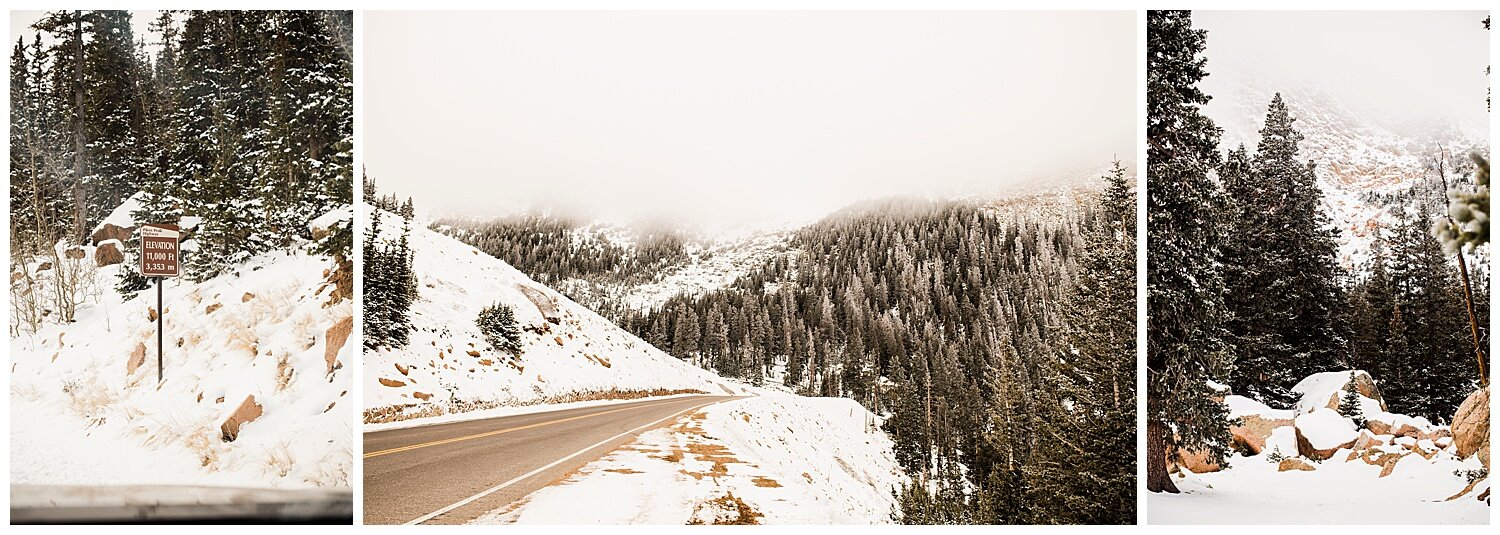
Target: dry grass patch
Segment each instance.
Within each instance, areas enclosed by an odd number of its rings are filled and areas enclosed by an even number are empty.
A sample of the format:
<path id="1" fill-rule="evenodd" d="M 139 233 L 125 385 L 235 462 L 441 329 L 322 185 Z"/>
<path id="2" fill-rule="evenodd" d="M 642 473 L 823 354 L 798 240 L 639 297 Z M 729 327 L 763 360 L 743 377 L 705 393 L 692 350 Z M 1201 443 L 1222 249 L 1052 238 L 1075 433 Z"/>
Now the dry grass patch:
<path id="1" fill-rule="evenodd" d="M 759 519 L 765 516 L 731 492 L 725 495 L 696 506 L 693 514 L 688 523 L 692 525 L 760 525 Z"/>

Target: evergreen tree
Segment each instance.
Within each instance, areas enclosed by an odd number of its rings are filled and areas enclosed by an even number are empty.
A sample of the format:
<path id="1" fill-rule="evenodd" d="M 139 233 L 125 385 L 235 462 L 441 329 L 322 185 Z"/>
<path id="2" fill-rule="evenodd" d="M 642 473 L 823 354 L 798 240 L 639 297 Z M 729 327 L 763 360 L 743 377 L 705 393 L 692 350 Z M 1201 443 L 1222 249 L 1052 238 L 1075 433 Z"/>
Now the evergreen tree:
<path id="1" fill-rule="evenodd" d="M 1363 415 L 1361 403 L 1361 397 L 1356 387 L 1356 373 L 1351 371 L 1349 380 L 1345 387 L 1345 391 L 1339 403 L 1339 414 L 1344 417 L 1349 419 L 1355 424 L 1357 429 L 1363 429 L 1366 425 L 1366 421 Z"/>
<path id="2" fill-rule="evenodd" d="M 1147 489 L 1153 492 L 1177 492 L 1164 466 L 1167 458 L 1182 449 L 1207 451 L 1211 459 L 1222 461 L 1228 452 L 1227 407 L 1213 400 L 1211 382 L 1224 382 L 1232 369 L 1232 343 L 1224 323 L 1224 282 L 1219 269 L 1222 239 L 1218 222 L 1224 205 L 1217 185 L 1209 175 L 1220 163 L 1217 147 L 1220 130 L 1199 109 L 1210 100 L 1196 85 L 1207 75 L 1205 59 L 1199 57 L 1205 47 L 1206 31 L 1193 28 L 1190 11 L 1148 11 L 1148 43 L 1148 184 L 1147 191 L 1149 312 L 1147 350 L 1147 479 Z"/>
<path id="3" fill-rule="evenodd" d="M 496 303 L 482 308 L 476 319 L 476 326 L 494 351 L 499 351 L 513 355 L 518 355 L 521 350 L 521 333 L 516 321 L 513 309 L 502 303 Z"/>

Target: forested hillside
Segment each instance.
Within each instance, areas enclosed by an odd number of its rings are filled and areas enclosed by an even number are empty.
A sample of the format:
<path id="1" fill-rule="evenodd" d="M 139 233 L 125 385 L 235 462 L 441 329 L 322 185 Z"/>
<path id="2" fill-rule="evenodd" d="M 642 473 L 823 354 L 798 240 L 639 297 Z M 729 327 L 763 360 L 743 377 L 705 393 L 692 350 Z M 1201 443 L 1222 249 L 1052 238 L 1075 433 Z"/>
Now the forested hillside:
<path id="1" fill-rule="evenodd" d="M 622 326 L 672 355 L 752 384 L 778 383 L 805 395 L 850 397 L 882 415 L 902 466 L 916 477 L 901 494 L 896 520 L 914 523 L 1130 522 L 1134 517 L 1134 204 L 1125 169 L 1117 166 L 1108 178 L 1109 188 L 1058 210 L 1055 197 L 1042 196 L 995 204 L 890 200 L 855 205 L 792 234 L 785 250 L 721 290 L 677 296 L 650 310 L 610 308 Z M 456 234 L 544 281 L 605 271 L 650 277 L 649 267 L 670 263 L 678 253 L 670 240 L 645 252 L 615 251 L 602 239 L 581 250 L 565 225 L 534 218 L 507 221 Z M 1073 497 L 1091 495 L 1086 504 Z"/>
<path id="2" fill-rule="evenodd" d="M 164 11 L 145 36 L 133 34 L 130 11 L 57 11 L 34 23 L 35 32 L 16 40 L 11 59 L 11 252 L 19 257 L 48 253 L 58 241 L 76 245 L 121 238 L 131 263 L 136 242 L 128 233 L 134 221 L 198 224 L 189 234 L 196 254 L 185 254 L 187 275 L 203 281 L 259 253 L 292 243 L 292 237 L 309 238 L 309 221 L 349 202 L 352 183 L 352 13 L 303 11 Z M 95 232 L 114 209 L 134 196 L 129 221 L 108 222 L 124 231 Z M 330 253 L 346 253 L 352 242 L 352 227 L 338 226 Z M 119 290 L 133 293 L 146 285 L 132 270 L 123 270 Z"/>

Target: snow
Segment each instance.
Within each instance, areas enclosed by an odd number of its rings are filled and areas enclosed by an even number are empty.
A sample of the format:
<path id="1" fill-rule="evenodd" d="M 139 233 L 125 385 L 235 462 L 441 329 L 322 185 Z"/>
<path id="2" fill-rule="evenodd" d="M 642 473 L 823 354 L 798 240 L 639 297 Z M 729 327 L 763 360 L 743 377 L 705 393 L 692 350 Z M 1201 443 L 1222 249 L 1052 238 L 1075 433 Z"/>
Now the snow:
<path id="1" fill-rule="evenodd" d="M 1147 523 L 1155 524 L 1488 524 L 1489 505 L 1474 499 L 1488 488 L 1488 480 L 1481 480 L 1467 495 L 1445 502 L 1467 487 L 1466 472 L 1482 468 L 1477 458 L 1457 459 L 1452 438 L 1439 436 L 1444 429 L 1423 419 L 1380 411 L 1379 401 L 1359 396 L 1366 419 L 1393 423 L 1393 431 L 1409 424 L 1420 436 L 1377 435 L 1362 429 L 1327 405 L 1330 398 L 1341 393 L 1351 374 L 1348 370 L 1315 374 L 1298 383 L 1293 390 L 1301 395 L 1294 410 L 1281 410 L 1242 396 L 1224 397 L 1232 417 L 1255 415 L 1277 420 L 1295 417 L 1293 424 L 1273 428 L 1262 451 L 1255 456 L 1231 455 L 1224 470 L 1199 474 L 1185 471 L 1172 476 L 1181 494 L 1151 493 L 1147 495 Z M 1298 433 L 1316 450 L 1338 449 L 1326 460 L 1304 459 L 1314 470 L 1278 470 L 1282 458 L 1299 458 Z M 1380 476 L 1387 462 L 1394 462 L 1387 476 Z M 1340 447 L 1358 443 L 1361 451 Z"/>
<path id="2" fill-rule="evenodd" d="M 878 420 L 852 400 L 841 398 L 812 398 L 767 391 L 758 396 L 710 405 L 667 426 L 644 434 L 639 439 L 585 466 L 566 480 L 533 493 L 516 506 L 493 511 L 476 519 L 474 523 L 568 524 L 683 524 L 694 520 L 712 523 L 715 510 L 709 502 L 732 494 L 763 516 L 756 521 L 767 524 L 856 524 L 889 523 L 895 502 L 891 491 L 907 479 L 894 460 L 889 439 L 878 428 Z"/>
<path id="3" fill-rule="evenodd" d="M 107 215 L 94 229 L 95 232 L 107 225 L 112 225 L 127 229 L 134 227 L 136 223 L 132 214 L 140 208 L 141 199 L 146 195 L 145 192 L 139 192 L 129 197 Z"/>
<path id="4" fill-rule="evenodd" d="M 364 396 L 367 423 L 441 416 L 470 410 L 613 398 L 644 393 L 668 394 L 695 391 L 714 394 L 739 394 L 744 388 L 663 352 L 552 289 L 536 282 L 505 262 L 421 225 L 413 224 L 409 241 L 415 255 L 414 265 L 420 293 L 410 312 L 414 329 L 406 348 L 365 351 Z M 511 306 L 523 331 L 519 357 L 491 350 L 474 323 L 480 309 L 497 301 Z M 400 236 L 401 218 L 388 212 L 381 214 L 382 236 Z M 374 209 L 362 202 L 360 210 Z"/>
<path id="5" fill-rule="evenodd" d="M 105 266 L 90 274 L 98 295 L 81 305 L 72 324 L 44 323 L 37 333 L 24 333 L 11 339 L 11 479 L 13 484 L 125 484 L 226 485 L 256 487 L 349 487 L 353 465 L 350 379 L 353 343 L 346 343 L 335 355 L 344 366 L 327 373 L 325 332 L 337 322 L 353 314 L 349 300 L 329 306 L 322 274 L 332 263 L 325 257 L 307 255 L 295 249 L 256 256 L 236 271 L 196 284 L 182 277 L 164 282 L 165 325 L 164 382 L 156 386 L 156 321 L 149 321 L 147 308 L 156 308 L 154 287 L 125 302 L 113 289 L 122 265 Z M 223 441 L 219 426 L 225 416 L 250 394 L 265 408 L 263 416 L 243 426 L 236 441 Z M 146 347 L 144 363 L 133 373 L 127 373 L 127 362 L 139 343 Z M 83 247 L 89 255 L 80 264 L 93 267 L 93 247 Z"/>
<path id="6" fill-rule="evenodd" d="M 1229 395 L 1224 398 L 1225 403 L 1230 409 L 1230 418 L 1236 418 L 1253 415 L 1259 416 L 1270 419 L 1289 419 L 1294 417 L 1294 411 L 1274 409 L 1263 403 L 1248 397 L 1236 395 Z"/>
<path id="7" fill-rule="evenodd" d="M 1358 438 L 1359 433 L 1350 421 L 1340 416 L 1338 412 L 1327 408 L 1321 408 L 1309 413 L 1300 415 L 1295 420 L 1295 427 L 1308 441 L 1315 449 L 1324 450 L 1334 448 L 1351 442 Z"/>
<path id="8" fill-rule="evenodd" d="M 1382 467 L 1369 465 L 1359 460 L 1343 462 L 1344 451 L 1315 466 L 1314 472 L 1278 471 L 1278 465 L 1260 457 L 1233 456 L 1230 470 L 1173 478 L 1182 494 L 1148 493 L 1146 514 L 1148 524 L 1488 524 L 1489 506 L 1473 498 L 1489 486 L 1483 482 L 1468 495 L 1451 501 L 1442 501 L 1463 489 L 1468 483 L 1453 471 L 1481 468 L 1475 457 L 1461 462 L 1444 452 L 1430 462 L 1415 454 L 1401 458 L 1391 475 L 1378 477 Z"/>
<path id="9" fill-rule="evenodd" d="M 329 212 L 315 219 L 309 223 L 309 229 L 317 229 L 326 230 L 338 224 L 342 224 L 347 225 L 352 219 L 353 215 L 353 211 L 352 207 L 344 207 Z"/>
<path id="10" fill-rule="evenodd" d="M 1303 379 L 1293 387 L 1291 391 L 1301 395 L 1293 408 L 1300 414 L 1304 414 L 1327 406 L 1331 398 L 1342 395 L 1345 387 L 1350 382 L 1351 370 L 1316 373 Z M 1352 373 L 1357 377 L 1370 377 L 1368 373 L 1361 370 L 1357 370 Z"/>

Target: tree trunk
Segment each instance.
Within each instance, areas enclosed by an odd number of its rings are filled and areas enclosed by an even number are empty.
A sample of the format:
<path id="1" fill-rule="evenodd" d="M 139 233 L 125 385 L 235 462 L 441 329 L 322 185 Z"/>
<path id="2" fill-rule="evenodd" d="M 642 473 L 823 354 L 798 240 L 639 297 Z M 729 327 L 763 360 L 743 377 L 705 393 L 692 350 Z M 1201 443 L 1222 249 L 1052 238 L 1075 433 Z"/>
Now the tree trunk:
<path id="1" fill-rule="evenodd" d="M 1157 420 L 1149 420 L 1148 424 L 1147 459 L 1147 484 L 1149 492 L 1164 492 L 1175 493 L 1179 492 L 1171 478 L 1166 465 L 1168 449 L 1167 436 L 1168 430 L 1165 424 Z"/>

